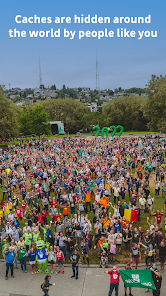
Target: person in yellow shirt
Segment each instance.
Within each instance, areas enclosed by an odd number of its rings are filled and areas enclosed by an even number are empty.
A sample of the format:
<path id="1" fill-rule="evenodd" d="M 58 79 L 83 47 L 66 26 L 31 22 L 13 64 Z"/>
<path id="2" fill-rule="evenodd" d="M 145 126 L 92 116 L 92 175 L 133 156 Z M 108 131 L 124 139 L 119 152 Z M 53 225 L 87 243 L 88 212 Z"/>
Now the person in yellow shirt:
<path id="1" fill-rule="evenodd" d="M 9 205 L 7 202 L 3 208 L 4 213 L 5 217 L 6 221 L 8 217 L 9 212 L 10 213 Z"/>
<path id="2" fill-rule="evenodd" d="M 25 240 L 24 242 L 23 237 L 20 237 L 20 239 L 17 244 L 18 247 L 20 248 L 20 247 L 25 245 Z"/>
<path id="3" fill-rule="evenodd" d="M 3 212 L 0 208 L 0 218 L 3 218 Z"/>
<path id="4" fill-rule="evenodd" d="M 11 170 L 9 169 L 11 168 L 7 168 L 6 170 L 6 174 L 9 175 Z"/>

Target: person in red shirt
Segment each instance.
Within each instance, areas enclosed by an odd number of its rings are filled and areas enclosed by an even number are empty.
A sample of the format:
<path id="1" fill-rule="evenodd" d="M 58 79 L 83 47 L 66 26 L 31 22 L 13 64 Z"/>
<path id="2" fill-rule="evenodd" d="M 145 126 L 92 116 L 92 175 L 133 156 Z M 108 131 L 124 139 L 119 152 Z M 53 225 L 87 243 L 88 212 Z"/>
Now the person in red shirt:
<path id="1" fill-rule="evenodd" d="M 26 209 L 28 207 L 26 203 L 23 201 L 21 202 L 22 212 L 23 216 L 25 216 L 27 212 Z M 23 219 L 24 219 L 24 218 L 23 217 Z"/>
<path id="2" fill-rule="evenodd" d="M 57 200 L 56 202 L 55 197 L 53 197 L 53 200 L 51 202 L 51 209 L 54 205 L 56 208 L 57 202 Z"/>
<path id="3" fill-rule="evenodd" d="M 45 215 L 41 215 L 41 213 L 37 214 L 39 215 L 34 214 L 35 216 L 38 220 L 38 225 L 40 222 L 42 226 L 44 224 L 44 220 L 42 219 L 46 216 Z"/>
<path id="4" fill-rule="evenodd" d="M 64 266 L 63 262 L 64 260 L 64 256 L 63 251 L 59 249 L 59 246 L 57 246 L 56 249 L 56 253 L 57 261 L 59 268 L 58 274 L 59 273 L 61 272 L 61 266 L 62 268 L 62 274 L 64 274 Z"/>
<path id="5" fill-rule="evenodd" d="M 162 208 L 161 212 L 161 214 L 159 210 L 157 210 L 157 214 L 156 212 L 155 214 L 153 210 L 153 216 L 155 216 L 155 220 L 156 224 L 159 228 L 160 229 L 162 229 L 162 221 L 161 220 L 163 213 L 164 215 L 163 210 Z"/>
<path id="6" fill-rule="evenodd" d="M 54 219 L 54 223 L 57 222 L 57 219 L 62 217 L 61 213 L 56 212 L 58 213 L 54 214 L 56 215 L 52 217 Z"/>
<path id="7" fill-rule="evenodd" d="M 41 211 L 41 215 L 43 215 L 43 219 L 45 226 L 47 223 L 47 211 L 43 209 Z"/>
<path id="8" fill-rule="evenodd" d="M 106 271 L 104 265 L 103 267 L 104 273 L 110 274 L 110 287 L 109 296 L 111 296 L 114 289 L 115 287 L 115 296 L 118 296 L 119 283 L 120 279 L 120 272 L 118 271 L 116 266 L 113 266 L 113 269 L 108 271 Z"/>
<path id="9" fill-rule="evenodd" d="M 18 205 L 15 210 L 16 216 L 21 219 L 22 219 L 22 211 L 20 207 L 19 209 Z"/>

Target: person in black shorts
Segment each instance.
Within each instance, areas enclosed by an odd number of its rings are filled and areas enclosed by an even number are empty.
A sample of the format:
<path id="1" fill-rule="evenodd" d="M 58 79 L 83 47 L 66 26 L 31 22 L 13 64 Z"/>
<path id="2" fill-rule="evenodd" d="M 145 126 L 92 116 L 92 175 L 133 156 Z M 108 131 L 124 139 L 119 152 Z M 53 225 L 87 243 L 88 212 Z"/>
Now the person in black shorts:
<path id="1" fill-rule="evenodd" d="M 159 271 L 164 272 L 164 266 L 166 255 L 166 247 L 164 243 L 164 241 L 161 241 L 160 245 L 158 246 L 159 254 L 159 258 L 161 269 L 161 270 Z"/>
<path id="2" fill-rule="evenodd" d="M 126 270 L 131 270 L 134 268 L 131 268 L 130 263 L 126 263 L 128 264 L 126 265 L 125 270 L 128 269 Z M 127 288 L 124 283 L 124 286 L 125 296 L 127 296 L 126 291 L 127 293 Z M 129 295 L 132 296 L 133 296 L 131 293 L 131 287 L 129 287 Z"/>

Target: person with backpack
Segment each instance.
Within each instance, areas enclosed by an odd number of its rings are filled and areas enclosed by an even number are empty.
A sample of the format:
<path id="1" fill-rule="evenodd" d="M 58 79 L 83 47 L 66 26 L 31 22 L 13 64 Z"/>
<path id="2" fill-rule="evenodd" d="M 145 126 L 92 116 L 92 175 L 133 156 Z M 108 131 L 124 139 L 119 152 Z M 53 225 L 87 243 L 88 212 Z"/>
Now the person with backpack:
<path id="1" fill-rule="evenodd" d="M 48 292 L 49 292 L 49 286 L 55 285 L 55 283 L 52 283 L 52 284 L 49 282 L 51 278 L 51 276 L 50 275 L 46 275 L 46 278 L 45 276 L 44 281 L 42 285 L 41 286 L 42 291 L 45 293 L 43 296 L 50 296 Z"/>
<path id="2" fill-rule="evenodd" d="M 118 296 L 118 292 L 120 279 L 120 272 L 118 271 L 116 266 L 113 266 L 113 269 L 108 271 L 106 271 L 104 265 L 103 267 L 104 273 L 109 274 L 110 274 L 110 288 L 108 296 L 111 296 L 114 289 L 115 287 L 115 296 Z"/>

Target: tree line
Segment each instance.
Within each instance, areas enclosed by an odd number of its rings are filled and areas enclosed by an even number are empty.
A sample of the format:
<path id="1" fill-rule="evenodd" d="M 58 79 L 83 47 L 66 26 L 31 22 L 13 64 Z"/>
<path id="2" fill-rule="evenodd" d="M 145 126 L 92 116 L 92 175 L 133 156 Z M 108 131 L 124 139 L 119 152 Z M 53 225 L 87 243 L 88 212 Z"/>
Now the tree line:
<path id="1" fill-rule="evenodd" d="M 145 131 L 166 132 L 166 76 L 161 76 L 159 77 L 152 75 L 146 86 L 147 99 L 140 96 L 134 96 L 130 95 L 126 97 L 121 97 L 115 98 L 107 103 L 103 108 L 101 112 L 89 112 L 88 107 L 82 103 L 70 98 L 62 99 L 62 98 L 46 100 L 40 103 L 31 104 L 27 106 L 23 105 L 22 109 L 15 104 L 9 101 L 4 95 L 2 87 L 0 87 L 0 139 L 15 137 L 21 134 L 26 136 L 27 135 L 35 134 L 39 136 L 43 134 L 51 134 L 51 129 L 49 121 L 62 121 L 65 127 L 65 131 L 71 133 L 75 133 L 80 130 L 87 131 L 92 131 L 93 126 L 97 125 L 101 128 L 105 126 L 117 125 L 121 125 L 124 127 L 124 131 Z"/>

